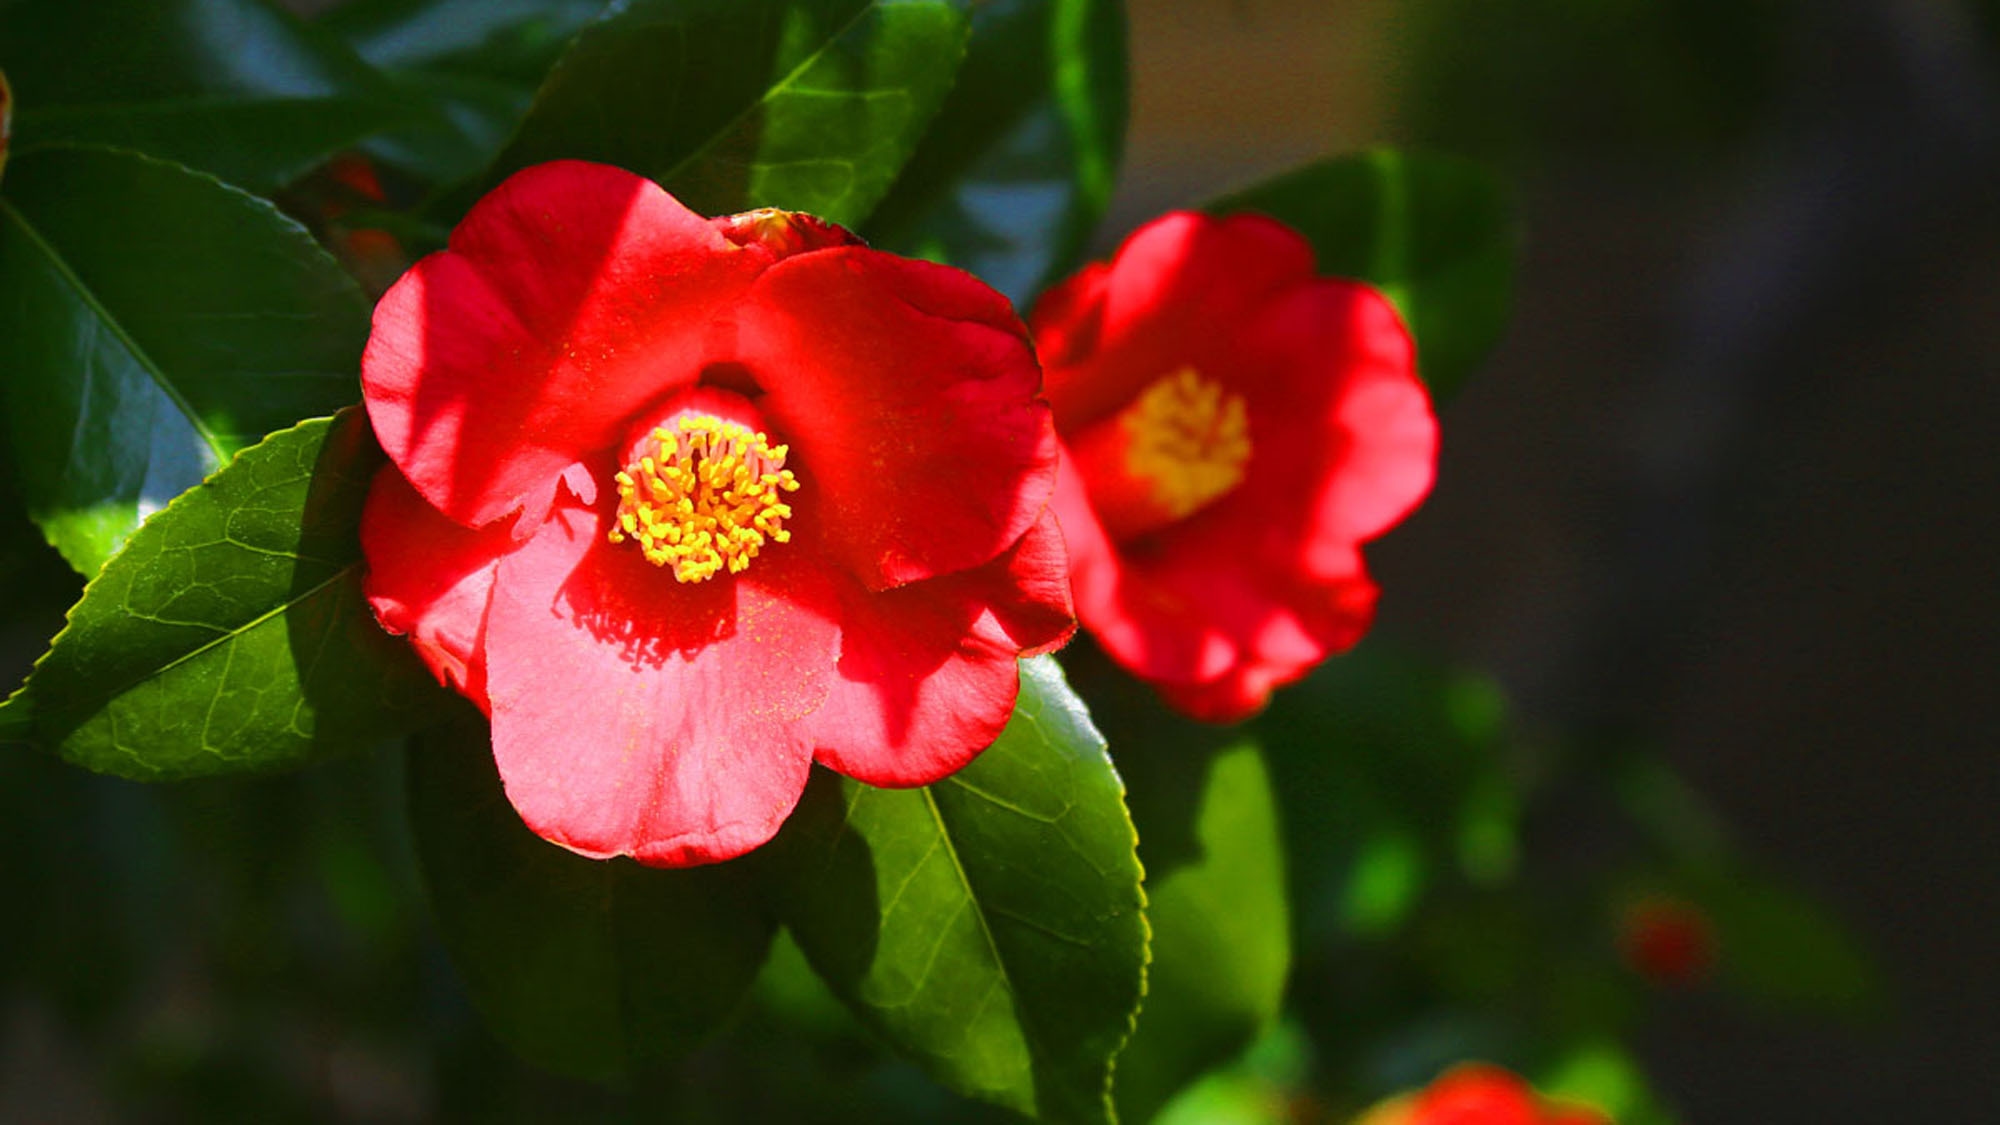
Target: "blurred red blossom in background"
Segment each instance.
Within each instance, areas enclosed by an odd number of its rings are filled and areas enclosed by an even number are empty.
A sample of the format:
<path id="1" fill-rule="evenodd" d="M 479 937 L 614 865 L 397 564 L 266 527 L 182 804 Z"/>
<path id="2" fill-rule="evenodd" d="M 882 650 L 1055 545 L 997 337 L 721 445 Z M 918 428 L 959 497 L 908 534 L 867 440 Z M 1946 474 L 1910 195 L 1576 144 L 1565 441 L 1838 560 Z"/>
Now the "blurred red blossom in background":
<path id="1" fill-rule="evenodd" d="M 1042 297 L 1031 318 L 1065 455 L 1054 501 L 1070 548 L 1079 618 L 1111 655 L 1185 713 L 1212 721 L 1238 721 L 1260 710 L 1272 690 L 1361 639 L 1372 618 L 1379 590 L 1367 572 L 1359 547 L 1400 521 L 1428 493 L 1434 474 L 1438 434 L 1409 335 L 1390 302 L 1369 285 L 1315 276 L 1313 251 L 1296 231 L 1263 216 L 1212 217 L 1177 211 L 1145 225 L 1106 263 L 1092 264 Z"/>

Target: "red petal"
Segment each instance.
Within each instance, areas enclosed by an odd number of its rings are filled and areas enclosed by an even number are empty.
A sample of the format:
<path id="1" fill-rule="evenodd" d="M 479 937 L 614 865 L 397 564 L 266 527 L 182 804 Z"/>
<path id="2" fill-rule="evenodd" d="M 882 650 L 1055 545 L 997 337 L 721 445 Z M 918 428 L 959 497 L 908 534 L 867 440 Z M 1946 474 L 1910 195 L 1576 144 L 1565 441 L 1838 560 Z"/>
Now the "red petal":
<path id="1" fill-rule="evenodd" d="M 1413 1121 L 1422 1125 L 1536 1125 L 1539 1116 L 1532 1089 L 1518 1077 L 1500 1068 L 1482 1064 L 1461 1064 L 1437 1079 L 1419 1095 L 1413 1106 Z"/>
<path id="2" fill-rule="evenodd" d="M 1213 680 L 1227 671 L 1236 657 L 1235 646 L 1220 631 L 1209 626 L 1199 599 L 1178 606 L 1170 595 L 1132 577 L 1118 547 L 1110 541 L 1094 511 L 1072 462 L 1064 455 L 1051 502 L 1070 554 L 1072 587 L 1078 617 L 1113 657 L 1144 679 L 1189 682 Z"/>
<path id="3" fill-rule="evenodd" d="M 767 392 L 758 404 L 795 452 L 790 462 L 805 487 L 798 504 L 811 504 L 824 522 L 831 550 L 871 589 L 882 589 L 983 564 L 1020 538 L 1046 505 L 1056 458 L 1048 408 L 1037 396 L 1040 374 L 1021 327 L 1004 298 L 962 271 L 849 246 L 802 254 L 774 264 L 751 288 L 740 314 L 740 360 Z"/>
<path id="4" fill-rule="evenodd" d="M 1240 337 L 1238 366 L 1228 380 L 1249 399 L 1254 449 L 1249 475 L 1241 491 L 1246 495 L 1293 498 L 1305 486 L 1309 500 L 1300 508 L 1309 540 L 1344 547 L 1374 538 L 1404 518 L 1428 492 L 1434 480 L 1438 434 L 1428 395 L 1417 373 L 1414 346 L 1393 306 L 1371 286 L 1340 280 L 1317 280 L 1289 291 L 1249 324 Z M 1293 538 L 1265 523 L 1265 531 Z"/>
<path id="5" fill-rule="evenodd" d="M 624 854 L 653 865 L 682 866 L 727 859 L 756 847 L 773 836 L 803 790 L 812 755 L 806 717 L 825 701 L 839 641 L 827 575 L 798 542 L 762 554 L 744 574 L 684 585 L 631 549 L 607 543 L 599 516 L 566 507 L 499 567 L 487 638 L 495 758 L 509 798 L 531 830 L 593 858 Z"/>
<path id="6" fill-rule="evenodd" d="M 368 567 L 363 589 L 381 624 L 391 632 L 408 634 L 415 649 L 443 683 L 451 684 L 483 709 L 488 709 L 483 647 L 486 615 L 498 559 L 516 546 L 503 525 L 475 532 L 447 519 L 420 496 L 391 464 L 376 473 L 362 516 L 360 536 Z"/>
<path id="7" fill-rule="evenodd" d="M 1018 692 L 1017 657 L 1047 651 L 1066 640 L 1073 629 L 1063 542 L 1052 515 L 1045 514 L 1013 547 L 982 567 L 877 593 L 850 581 L 844 585 L 840 669 L 825 706 L 812 719 L 818 762 L 873 786 L 902 787 L 931 784 L 965 765 L 997 737 L 1009 718 Z"/>
<path id="8" fill-rule="evenodd" d="M 1088 272 L 1044 298 L 1033 314 L 1034 332 L 1043 343 L 1048 393 L 1061 432 L 1067 434 L 1122 407 L 1148 383 L 1186 364 L 1208 373 L 1230 362 L 1235 332 L 1278 293 L 1313 276 L 1313 251 L 1300 235 L 1272 219 L 1248 214 L 1221 219 L 1178 211 L 1151 222 L 1130 237 L 1102 276 Z"/>
<path id="9" fill-rule="evenodd" d="M 452 235 L 449 249 L 423 258 L 379 302 L 362 366 L 364 395 L 375 431 L 386 451 L 423 496 L 454 520 L 478 527 L 525 505 L 532 524 L 552 498 L 554 479 L 565 467 L 614 444 L 636 410 L 698 376 L 711 320 L 733 303 L 769 255 L 734 248 L 711 224 L 641 177 L 610 167 L 567 160 L 518 172 L 474 206 Z"/>

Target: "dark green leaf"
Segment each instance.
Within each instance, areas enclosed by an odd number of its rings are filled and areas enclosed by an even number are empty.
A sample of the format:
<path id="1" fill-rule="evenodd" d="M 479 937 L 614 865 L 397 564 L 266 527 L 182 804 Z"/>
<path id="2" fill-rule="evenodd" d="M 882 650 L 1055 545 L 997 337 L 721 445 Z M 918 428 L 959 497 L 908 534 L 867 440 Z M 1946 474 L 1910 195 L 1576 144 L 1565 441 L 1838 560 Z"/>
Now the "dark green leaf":
<path id="1" fill-rule="evenodd" d="M 1127 109 L 1124 7 L 1116 0 L 994 0 L 975 9 L 971 42 L 957 84 L 917 151 L 863 233 L 888 250 L 946 261 L 969 269 L 1022 305 L 1055 272 L 1073 266 L 1108 202 L 1122 145 Z"/>
<path id="2" fill-rule="evenodd" d="M 488 165 L 514 131 L 545 74 L 576 31 L 603 12 L 605 0 L 362 0 L 337 6 L 319 21 L 383 72 L 414 116 L 410 124 L 368 139 L 361 147 L 371 155 L 431 183 L 448 185 L 472 177 Z"/>
<path id="3" fill-rule="evenodd" d="M 86 149 L 52 149 L 15 158 L 0 203 L 0 333 L 9 354 L 1 386 L 22 500 L 58 550 L 82 573 L 93 574 L 142 520 L 268 432 L 357 401 L 359 355 L 368 333 L 368 303 L 354 283 L 299 226 L 264 201 L 185 168 L 129 153 Z"/>
<path id="4" fill-rule="evenodd" d="M 1146 997 L 1134 1035 L 1117 1062 L 1116 1101 L 1122 1121 L 1147 1122 L 1173 1094 L 1211 1068 L 1239 1054 L 1278 1016 L 1290 963 L 1291 951 L 1283 853 L 1269 779 L 1257 744 L 1244 741 L 1213 757 L 1203 772 L 1176 758 L 1170 771 L 1200 787 L 1191 827 L 1200 855 L 1173 866 L 1160 863 L 1141 843 L 1149 873 L 1147 917 L 1153 934 Z M 1137 798 L 1147 773 L 1127 766 L 1134 792 L 1133 811 L 1143 842 L 1157 830 L 1144 814 L 1152 809 Z M 1189 830 L 1179 825 L 1160 829 L 1163 836 Z"/>
<path id="5" fill-rule="evenodd" d="M 633 0 L 584 30 L 549 75 L 515 138 L 498 160 L 494 177 L 555 157 L 613 163 L 653 178 L 698 212 L 719 214 L 766 206 L 805 211 L 851 226 L 864 218 L 882 197 L 950 88 L 969 31 L 963 0 Z"/>
<path id="6" fill-rule="evenodd" d="M 64 140 L 117 145 L 172 159 L 260 192 L 275 190 L 371 132 L 394 122 L 402 112 L 385 84 L 340 41 L 259 0 L 91 0 L 87 3 L 0 0 L 0 41 L 12 49 L 6 63 L 22 106 L 17 127 L 22 145 Z"/>
<path id="7" fill-rule="evenodd" d="M 1023 662 L 1022 695 L 1013 720 L 994 745 L 960 773 L 926 789 L 878 790 L 821 772 L 767 858 L 778 911 L 814 967 L 868 1025 L 954 1090 L 1051 1121 L 1109 1121 L 1112 1062 L 1128 1036 L 1143 987 L 1147 934 L 1133 828 L 1122 803 L 1122 785 L 1086 712 L 1051 659 Z"/>
<path id="8" fill-rule="evenodd" d="M 319 24 L 348 42 L 367 62 L 386 70 L 413 70 L 469 74 L 536 82 L 576 32 L 606 9 L 606 0 L 358 0 L 336 6 L 321 19 Z"/>
<path id="9" fill-rule="evenodd" d="M 1511 737 L 1505 698 L 1489 679 L 1396 653 L 1372 641 L 1318 669 L 1298 687 L 1280 694 L 1255 724 L 1279 791 L 1299 933 L 1313 942 L 1344 934 L 1382 938 L 1398 933 L 1450 856 L 1475 883 L 1502 881 L 1512 873 L 1520 784 L 1509 764 Z"/>
<path id="10" fill-rule="evenodd" d="M 1322 273 L 1364 280 L 1381 288 L 1398 307 L 1418 344 L 1420 369 L 1435 398 L 1446 401 L 1501 337 L 1509 311 L 1516 235 L 1510 200 L 1498 182 L 1478 164 L 1443 156 L 1376 150 L 1312 164 L 1208 204 L 1205 209 L 1216 214 L 1253 211 L 1270 215 L 1299 229 L 1314 246 Z"/>
<path id="11" fill-rule="evenodd" d="M 475 713 L 418 739 L 408 760 L 410 806 L 416 847 L 442 936 L 474 1001 L 497 1035 L 527 1059 L 557 1072 L 596 1078 L 643 1074 L 692 1048 L 735 1010 L 763 962 L 777 923 L 762 913 L 743 862 L 680 870 L 647 869 L 627 859 L 600 861 L 577 856 L 532 834 L 507 801 L 494 768 L 487 725 Z"/>
<path id="12" fill-rule="evenodd" d="M 403 641 L 380 630 L 363 599 L 357 525 L 369 482 L 384 460 L 358 410 L 283 431 L 241 454 L 217 475 L 146 522 L 90 586 L 20 692 L 0 712 L 28 715 L 35 741 L 90 769 L 145 781 L 285 768 L 375 743 L 414 725 L 439 691 Z"/>

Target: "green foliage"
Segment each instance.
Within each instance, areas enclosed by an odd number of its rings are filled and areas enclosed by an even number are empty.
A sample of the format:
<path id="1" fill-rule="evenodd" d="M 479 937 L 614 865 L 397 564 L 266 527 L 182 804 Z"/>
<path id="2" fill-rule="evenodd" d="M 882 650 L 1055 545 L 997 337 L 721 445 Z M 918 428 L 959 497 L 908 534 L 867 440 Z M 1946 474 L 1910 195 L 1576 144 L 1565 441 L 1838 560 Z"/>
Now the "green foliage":
<path id="1" fill-rule="evenodd" d="M 486 167 L 516 128 L 543 76 L 576 31 L 601 13 L 605 0 L 362 0 L 333 7 L 320 24 L 341 37 L 366 61 L 379 68 L 411 111 L 411 124 L 368 138 L 361 147 L 373 157 L 437 185 L 450 185 L 470 178 Z"/>
<path id="2" fill-rule="evenodd" d="M 1462 880 L 1487 884 L 1507 875 L 1515 832 L 1513 795 L 1519 786 L 1509 752 L 1505 704 L 1490 681 L 1369 645 L 1323 667 L 1306 681 L 1307 689 L 1282 694 L 1256 724 L 1286 809 L 1283 821 L 1302 938 L 1313 941 L 1346 934 L 1378 940 L 1393 937 L 1408 923 L 1432 880 L 1456 866 Z"/>
<path id="3" fill-rule="evenodd" d="M 7 730 L 31 724 L 31 739 L 90 769 L 145 781 L 286 768 L 367 746 L 414 726 L 424 708 L 436 706 L 435 686 L 404 642 L 381 631 L 362 599 L 357 525 L 369 482 L 383 459 L 358 411 L 310 422 L 274 435 L 148 521 L 89 587 L 22 690 L 5 704 Z"/>
<path id="4" fill-rule="evenodd" d="M 969 21 L 960 0 L 632 0 L 583 30 L 552 70 L 490 178 L 553 158 L 579 158 L 616 164 L 655 179 L 690 207 L 707 215 L 762 207 L 802 210 L 850 226 L 864 219 L 886 192 L 949 90 L 964 49 Z"/>
<path id="5" fill-rule="evenodd" d="M 694 1048 L 736 1009 L 762 965 L 777 923 L 761 909 L 744 862 L 681 870 L 649 869 L 623 858 L 603 862 L 578 856 L 534 835 L 507 802 L 492 761 L 488 725 L 474 713 L 418 738 L 408 759 L 409 800 L 416 848 L 441 935 L 474 1001 L 496 1034 L 525 1057 L 556 1072 L 594 1078 L 646 1075 Z"/>
<path id="6" fill-rule="evenodd" d="M 1321 273 L 1364 280 L 1383 290 L 1400 312 L 1418 346 L 1420 372 L 1438 402 L 1449 398 L 1500 338 L 1508 316 L 1517 234 L 1507 193 L 1493 176 L 1474 163 L 1448 157 L 1380 149 L 1316 162 L 1207 204 L 1206 210 L 1219 214 L 1252 211 L 1270 215 L 1300 230 L 1313 245 Z"/>
<path id="7" fill-rule="evenodd" d="M 1699 156 L 1754 126 L 1783 74 L 1785 30 L 1810 4 L 1781 0 L 1533 0 L 1498 6 L 1479 0 L 1414 0 L 1398 22 L 1395 50 L 1408 61 L 1409 87 L 1403 129 L 1424 143 L 1483 156 L 1533 159 L 1570 150 L 1643 152 L 1651 160 L 1673 150 Z"/>
<path id="8" fill-rule="evenodd" d="M 952 1089 L 1055 1122 L 1110 1121 L 1113 1060 L 1128 1037 L 1143 988 L 1147 934 L 1134 834 L 1104 743 L 1051 659 L 1023 662 L 1022 693 L 1014 719 L 993 746 L 961 772 L 927 789 L 879 790 L 820 772 L 769 854 L 774 906 L 813 966 L 862 1021 Z"/>
<path id="9" fill-rule="evenodd" d="M 32 46 L 11 51 L 4 61 L 21 106 L 17 120 L 18 144 L 24 148 L 55 140 L 123 146 L 202 169 L 254 191 L 268 192 L 301 176 L 327 157 L 394 122 L 402 112 L 389 86 L 336 39 L 259 0 L 92 0 L 88 3 L 0 0 L 0 44 Z"/>
<path id="10" fill-rule="evenodd" d="M 10 356 L 1 389 L 20 496 L 51 542 L 81 573 L 93 574 L 143 519 L 269 432 L 352 403 L 358 398 L 357 363 L 368 328 L 368 305 L 355 283 L 294 223 L 269 204 L 199 173 L 132 153 L 87 149 L 52 149 L 15 158 L 0 196 L 0 280 L 10 298 L 0 305 L 0 330 Z"/>
<path id="11" fill-rule="evenodd" d="M 1237 1055 L 1278 1017 L 1291 962 L 1291 935 L 1282 846 L 1268 774 L 1258 745 L 1246 741 L 1230 746 L 1201 765 L 1168 754 L 1164 769 L 1140 760 L 1126 769 L 1134 790 L 1134 816 L 1144 840 L 1178 831 L 1190 834 L 1198 852 L 1178 862 L 1158 859 L 1141 843 L 1149 873 L 1147 917 L 1152 929 L 1152 962 L 1148 970 L 1147 994 L 1133 1039 L 1118 1059 L 1116 1095 L 1121 1121 L 1146 1122 L 1177 1091 L 1197 1076 Z M 1162 824 L 1168 802 L 1140 803 L 1144 785 L 1188 785 L 1199 786 L 1187 826 Z"/>
<path id="12" fill-rule="evenodd" d="M 1122 146 L 1127 109 L 1124 9 L 1116 0 L 998 0 L 975 7 L 970 47 L 951 95 L 902 174 L 863 232 L 877 247 L 944 261 L 973 272 L 1023 306 L 1039 287 L 1075 264 L 1108 201 Z"/>

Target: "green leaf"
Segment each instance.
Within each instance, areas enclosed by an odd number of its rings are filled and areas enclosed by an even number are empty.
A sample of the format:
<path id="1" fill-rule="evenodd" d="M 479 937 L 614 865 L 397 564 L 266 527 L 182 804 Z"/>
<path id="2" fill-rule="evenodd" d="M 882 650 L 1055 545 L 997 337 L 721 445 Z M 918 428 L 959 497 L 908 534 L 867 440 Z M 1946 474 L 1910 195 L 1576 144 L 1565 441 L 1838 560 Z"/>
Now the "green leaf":
<path id="1" fill-rule="evenodd" d="M 551 72 L 514 139 L 497 162 L 494 177 L 556 157 L 590 159 L 618 165 L 653 178 L 698 212 L 720 214 L 767 206 L 806 211 L 840 223 L 857 225 L 883 196 L 951 86 L 969 31 L 963 0 L 632 0 L 585 29 Z"/>
<path id="2" fill-rule="evenodd" d="M 0 334 L 10 354 L 0 384 L 22 500 L 52 543 L 79 572 L 93 574 L 144 518 L 271 431 L 358 400 L 358 361 L 368 330 L 369 305 L 357 286 L 299 225 L 262 200 L 173 164 L 125 152 L 87 149 L 52 149 L 15 158 L 0 201 Z"/>
<path id="3" fill-rule="evenodd" d="M 535 89 L 575 33 L 604 10 L 605 0 L 363 0 L 337 6 L 319 21 L 381 71 L 413 113 L 410 124 L 368 139 L 360 147 L 371 156 L 434 184 L 451 185 L 484 171 L 510 137 L 531 103 Z"/>
<path id="4" fill-rule="evenodd" d="M 1511 763 L 1514 741 L 1505 697 L 1488 678 L 1397 653 L 1373 641 L 1315 670 L 1300 686 L 1280 694 L 1255 722 L 1279 795 L 1300 936 L 1315 944 L 1343 935 L 1385 939 L 1397 935 L 1449 862 L 1454 857 L 1463 875 L 1479 885 L 1504 882 L 1513 872 L 1522 784 Z"/>
<path id="5" fill-rule="evenodd" d="M 259 0 L 92 0 L 88 3 L 0 0 L 0 42 L 15 48 L 5 61 L 22 106 L 17 125 L 21 145 L 64 141 L 123 146 L 166 157 L 265 194 L 295 179 L 331 155 L 396 120 L 403 111 L 380 78 L 338 40 Z"/>
<path id="6" fill-rule="evenodd" d="M 1208 204 L 1205 209 L 1218 215 L 1251 210 L 1270 215 L 1300 230 L 1314 246 L 1322 273 L 1361 279 L 1381 288 L 1397 306 L 1417 343 L 1421 373 L 1438 401 L 1448 399 L 1500 338 L 1508 317 L 1517 234 L 1509 196 L 1492 175 L 1475 163 L 1448 157 L 1380 149 L 1314 163 Z"/>
<path id="7" fill-rule="evenodd" d="M 1128 113 L 1124 7 L 1116 0 L 994 0 L 975 9 L 968 55 L 950 98 L 863 233 L 884 249 L 946 261 L 970 270 L 1023 306 L 1051 275 L 1074 265 L 1110 198 Z"/>
<path id="8" fill-rule="evenodd" d="M 993 746 L 958 774 L 925 789 L 878 790 L 820 771 L 767 859 L 777 910 L 812 965 L 864 1022 L 951 1089 L 1051 1121 L 1109 1122 L 1112 1062 L 1127 1038 L 1144 985 L 1147 934 L 1134 833 L 1121 798 L 1123 787 L 1085 710 L 1051 659 L 1024 661 L 1021 698 L 1012 721 Z"/>
<path id="9" fill-rule="evenodd" d="M 146 522 L 85 592 L 25 685 L 0 711 L 30 718 L 33 740 L 90 769 L 145 781 L 282 769 L 375 743 L 417 725 L 440 692 L 404 641 L 381 631 L 363 599 L 357 526 L 369 483 L 384 460 L 358 409 L 275 434 Z"/>
<path id="10" fill-rule="evenodd" d="M 577 31 L 605 10 L 607 0 L 356 0 L 336 6 L 319 20 L 319 25 L 343 38 L 364 60 L 384 70 L 422 70 L 537 81 Z"/>
<path id="11" fill-rule="evenodd" d="M 534 835 L 507 801 L 492 761 L 488 725 L 475 713 L 418 738 L 408 760 L 410 809 L 416 848 L 442 937 L 471 996 L 497 1036 L 528 1060 L 560 1073 L 599 1079 L 646 1073 L 690 1050 L 733 1013 L 763 964 L 776 924 L 758 905 L 756 890 L 743 862 L 679 870 L 648 869 L 624 858 L 602 861 L 580 857 Z"/>
<path id="12" fill-rule="evenodd" d="M 1244 740 L 1213 757 L 1202 770 L 1176 756 L 1158 771 L 1129 766 L 1134 817 L 1143 841 L 1192 831 L 1199 855 L 1175 865 L 1162 864 L 1141 844 L 1149 872 L 1147 917 L 1153 931 L 1146 997 L 1134 1035 L 1118 1061 L 1116 1095 L 1121 1120 L 1147 1122 L 1179 1090 L 1209 1069 L 1234 1057 L 1271 1025 L 1280 1012 L 1291 956 L 1283 848 L 1269 779 L 1259 746 Z M 1190 825 L 1157 825 L 1145 814 L 1180 806 L 1178 798 L 1155 804 L 1142 799 L 1142 788 L 1152 783 L 1198 786 Z"/>

